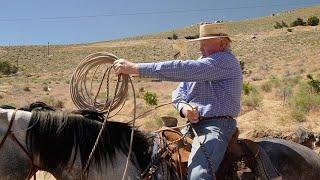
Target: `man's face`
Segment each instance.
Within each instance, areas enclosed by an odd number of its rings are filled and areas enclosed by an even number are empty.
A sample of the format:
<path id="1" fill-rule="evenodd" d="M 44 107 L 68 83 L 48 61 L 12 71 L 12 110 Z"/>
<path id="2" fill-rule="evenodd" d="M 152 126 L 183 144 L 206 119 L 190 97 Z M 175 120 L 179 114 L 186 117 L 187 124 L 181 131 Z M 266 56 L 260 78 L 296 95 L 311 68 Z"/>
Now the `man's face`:
<path id="1" fill-rule="evenodd" d="M 203 56 L 206 57 L 207 57 L 216 52 L 221 51 L 221 44 L 222 39 L 218 38 L 213 38 L 215 39 L 211 39 L 201 40 L 200 43 L 200 50 Z"/>

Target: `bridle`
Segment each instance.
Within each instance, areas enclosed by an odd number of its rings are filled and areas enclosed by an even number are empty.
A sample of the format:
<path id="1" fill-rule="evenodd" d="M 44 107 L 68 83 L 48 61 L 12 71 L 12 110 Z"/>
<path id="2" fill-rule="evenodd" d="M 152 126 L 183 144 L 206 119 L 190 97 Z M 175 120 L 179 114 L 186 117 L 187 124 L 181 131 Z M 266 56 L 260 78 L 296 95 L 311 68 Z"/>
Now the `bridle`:
<path id="1" fill-rule="evenodd" d="M 30 161 L 32 166 L 30 170 L 29 169 L 28 177 L 27 175 L 26 179 L 30 179 L 33 175 L 34 179 L 35 180 L 36 180 L 36 172 L 37 172 L 39 168 L 34 164 L 33 158 L 29 153 L 27 149 L 22 145 L 16 137 L 14 133 L 11 129 L 12 129 L 13 123 L 15 119 L 16 113 L 19 110 L 15 109 L 13 112 L 9 125 L 4 137 L 3 138 L 0 143 L 0 150 L 1 148 L 8 137 L 10 137 L 20 148 L 26 155 Z"/>

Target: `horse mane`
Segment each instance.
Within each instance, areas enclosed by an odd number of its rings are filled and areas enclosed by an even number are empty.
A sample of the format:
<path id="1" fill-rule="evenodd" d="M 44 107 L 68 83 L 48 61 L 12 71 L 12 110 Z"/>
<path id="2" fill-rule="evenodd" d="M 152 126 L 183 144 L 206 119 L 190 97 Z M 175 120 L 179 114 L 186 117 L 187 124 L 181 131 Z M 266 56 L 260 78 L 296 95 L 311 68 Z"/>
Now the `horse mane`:
<path id="1" fill-rule="evenodd" d="M 36 102 L 31 103 L 27 105 L 21 106 L 23 107 L 18 108 L 18 110 L 21 110 L 30 112 L 34 110 L 49 111 L 56 111 L 56 109 L 54 107 L 50 106 L 45 103 L 40 101 L 36 101 Z M 0 105 L 0 108 L 5 109 L 15 109 L 17 108 L 11 105 L 6 105 L 6 104 L 4 105 Z"/>
<path id="2" fill-rule="evenodd" d="M 28 149 L 33 156 L 39 157 L 40 163 L 45 169 L 53 170 L 59 167 L 66 167 L 73 153 L 72 166 L 76 157 L 79 152 L 82 167 L 83 169 L 90 154 L 102 125 L 103 124 L 98 121 L 102 119 L 90 119 L 86 117 L 97 117 L 94 115 L 83 116 L 80 112 L 76 114 L 57 111 L 32 111 L 32 115 L 29 124 L 32 128 L 27 131 L 26 142 Z M 116 152 L 118 149 L 126 155 L 128 154 L 131 131 L 132 127 L 125 123 L 109 121 L 105 127 L 91 162 L 95 162 L 99 170 L 104 163 L 107 167 L 107 162 L 114 163 Z M 134 165 L 139 162 L 139 168 L 144 169 L 150 161 L 149 144 L 146 137 L 139 131 L 135 130 L 134 139 L 133 153 L 136 157 L 137 162 L 133 161 Z"/>

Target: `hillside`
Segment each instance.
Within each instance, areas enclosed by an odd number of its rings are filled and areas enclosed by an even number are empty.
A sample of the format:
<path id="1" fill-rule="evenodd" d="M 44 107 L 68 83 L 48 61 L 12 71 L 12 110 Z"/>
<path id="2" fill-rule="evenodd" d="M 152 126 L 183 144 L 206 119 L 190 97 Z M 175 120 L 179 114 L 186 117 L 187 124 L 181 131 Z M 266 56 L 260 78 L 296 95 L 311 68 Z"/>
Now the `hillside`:
<path id="1" fill-rule="evenodd" d="M 306 74 L 312 74 L 315 79 L 320 79 L 320 26 L 312 27 L 308 26 L 300 27 L 294 27 L 292 33 L 284 29 L 274 29 L 273 26 L 276 21 L 284 21 L 288 24 L 298 17 L 307 18 L 311 16 L 320 16 L 320 5 L 304 8 L 271 16 L 234 22 L 227 22 L 233 39 L 232 48 L 238 59 L 245 63 L 246 72 L 244 81 L 249 83 L 260 94 L 255 105 L 256 93 L 250 97 L 244 96 L 241 115 L 237 119 L 243 136 L 253 138 L 265 136 L 276 136 L 283 137 L 299 127 L 303 127 L 313 131 L 316 135 L 320 135 L 320 107 L 320 100 L 313 103 L 311 108 L 297 116 L 293 113 L 292 98 L 307 81 Z M 186 43 L 183 37 L 197 34 L 198 30 L 196 24 L 182 29 L 173 30 L 178 36 L 179 40 L 170 40 L 166 38 L 172 35 L 172 31 L 112 41 L 70 45 L 50 45 L 48 57 L 47 46 L 20 46 L 0 47 L 0 61 L 8 61 L 18 66 L 19 70 L 18 74 L 11 76 L 0 76 L 0 104 L 10 104 L 18 106 L 38 100 L 47 102 L 54 105 L 62 106 L 66 109 L 75 109 L 69 94 L 69 81 L 74 69 L 85 56 L 97 52 L 110 52 L 122 58 L 126 58 L 138 62 L 147 62 L 172 59 L 174 54 L 181 51 L 181 59 L 198 58 L 198 43 Z M 168 82 L 153 82 L 149 79 L 135 78 L 134 80 L 137 91 L 141 89 L 148 91 L 156 92 L 160 104 L 171 101 L 171 92 L 178 83 Z M 170 105 L 145 117 L 139 122 L 145 130 L 157 129 L 161 115 L 178 115 Z M 132 114 L 124 114 L 132 111 L 132 98 L 130 97 L 121 115 L 117 119 L 128 120 Z M 149 108 L 142 98 L 143 94 L 142 90 L 138 94 L 138 114 L 143 112 Z M 286 94 L 288 88 L 290 92 Z"/>

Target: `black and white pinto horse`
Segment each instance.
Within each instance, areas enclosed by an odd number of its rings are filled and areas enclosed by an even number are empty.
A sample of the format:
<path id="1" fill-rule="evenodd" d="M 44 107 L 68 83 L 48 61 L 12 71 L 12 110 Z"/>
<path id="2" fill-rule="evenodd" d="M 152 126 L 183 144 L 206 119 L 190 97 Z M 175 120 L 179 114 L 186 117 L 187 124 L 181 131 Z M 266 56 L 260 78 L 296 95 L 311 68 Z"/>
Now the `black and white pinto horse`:
<path id="1" fill-rule="evenodd" d="M 69 113 L 54 111 L 41 111 L 37 110 L 30 112 L 29 111 L 19 110 L 15 113 L 15 117 L 12 124 L 11 133 L 5 140 L 0 149 L 0 179 L 26 179 L 30 174 L 30 170 L 33 164 L 37 169 L 49 172 L 57 179 L 79 179 L 93 146 L 102 124 L 100 115 L 89 113 Z M 109 121 L 106 126 L 86 175 L 86 179 L 121 179 L 123 174 L 129 149 L 130 136 L 132 127 L 124 123 Z M 279 170 L 284 179 L 320 179 L 320 157 L 313 151 L 301 145 L 292 142 L 276 139 L 267 139 L 259 142 L 259 144 L 267 153 L 271 160 L 273 165 Z M 136 129 L 134 136 L 134 143 L 133 147 L 126 179 L 140 179 L 140 175 L 147 167 L 151 160 L 153 142 L 148 139 L 146 135 Z M 15 110 L 8 108 L 0 108 L 0 142 L 2 141 L 6 133 Z M 12 137 L 12 133 L 21 144 L 21 148 Z M 27 152 L 22 151 L 23 147 Z"/>

